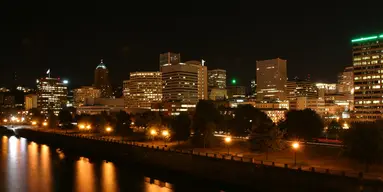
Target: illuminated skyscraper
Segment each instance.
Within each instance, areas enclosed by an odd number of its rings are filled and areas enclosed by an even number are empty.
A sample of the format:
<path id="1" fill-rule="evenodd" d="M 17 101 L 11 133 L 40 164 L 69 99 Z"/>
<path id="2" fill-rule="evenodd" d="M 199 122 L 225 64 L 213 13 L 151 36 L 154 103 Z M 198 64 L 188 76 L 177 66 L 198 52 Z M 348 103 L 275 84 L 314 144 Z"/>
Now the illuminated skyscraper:
<path id="1" fill-rule="evenodd" d="M 96 67 L 95 72 L 94 81 L 94 85 L 96 88 L 101 90 L 101 97 L 104 98 L 108 98 L 112 97 L 112 88 L 110 84 L 108 74 L 109 74 L 108 70 L 103 62 L 102 58 L 100 64 Z"/>
<path id="2" fill-rule="evenodd" d="M 355 120 L 360 121 L 371 121 L 383 119 L 383 89 L 382 85 L 383 81 L 383 34 L 370 36 L 351 40 L 353 48 L 354 90 L 354 100 Z"/>
<path id="3" fill-rule="evenodd" d="M 261 101 L 264 100 L 285 100 L 286 98 L 285 90 L 287 79 L 287 61 L 279 58 L 274 59 L 261 61 L 256 61 L 256 66 L 257 92 L 257 100 Z"/>
<path id="4" fill-rule="evenodd" d="M 159 65 L 160 63 L 160 69 L 162 66 L 171 65 L 175 65 L 179 64 L 181 60 L 180 55 L 179 53 L 174 53 L 169 52 L 161 54 L 160 55 L 160 60 L 158 61 L 160 61 Z"/>
<path id="5" fill-rule="evenodd" d="M 198 68 L 194 66 L 190 65 L 182 64 L 176 65 L 170 65 L 161 67 L 162 75 L 162 80 L 163 88 L 162 92 L 164 101 L 178 101 L 188 103 L 198 103 Z"/>
<path id="6" fill-rule="evenodd" d="M 67 96 L 68 92 L 67 85 L 67 81 L 63 81 L 58 78 L 54 78 L 46 77 L 45 78 L 41 78 L 36 81 L 37 83 L 37 105 L 43 114 L 47 114 L 49 110 L 51 110 L 57 115 L 62 108 L 66 106 L 67 102 Z"/>
<path id="7" fill-rule="evenodd" d="M 130 75 L 130 79 L 123 82 L 124 104 L 126 108 L 144 108 L 151 109 L 151 104 L 157 102 L 161 102 L 162 98 L 162 85 L 161 80 L 162 82 L 161 76 L 162 78 L 161 72 L 131 72 Z"/>

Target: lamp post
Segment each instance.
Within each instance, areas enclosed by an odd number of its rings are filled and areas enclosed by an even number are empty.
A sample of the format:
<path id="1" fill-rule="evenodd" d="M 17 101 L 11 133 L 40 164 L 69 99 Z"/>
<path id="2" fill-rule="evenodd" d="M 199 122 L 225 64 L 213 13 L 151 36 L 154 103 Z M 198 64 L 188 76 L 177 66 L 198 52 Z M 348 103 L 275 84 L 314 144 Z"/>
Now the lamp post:
<path id="1" fill-rule="evenodd" d="M 228 137 L 225 137 L 225 142 L 228 152 L 227 154 L 230 155 L 230 151 L 229 144 L 231 143 L 231 139 L 232 140 L 230 136 L 226 136 Z"/>
<path id="2" fill-rule="evenodd" d="M 166 141 L 169 136 L 169 131 L 168 130 L 164 130 L 163 129 L 162 134 L 164 138 L 165 148 L 166 146 Z"/>
<path id="3" fill-rule="evenodd" d="M 157 131 L 155 129 L 151 129 L 150 133 L 152 140 L 152 145 L 154 145 L 154 139 L 157 134 Z"/>
<path id="4" fill-rule="evenodd" d="M 114 130 L 109 126 L 105 128 L 105 131 L 108 133 L 112 132 Z"/>
<path id="5" fill-rule="evenodd" d="M 298 165 L 297 164 L 296 160 L 296 156 L 297 150 L 298 150 L 300 146 L 298 142 L 293 142 L 292 145 L 292 147 L 294 151 L 294 166 Z"/>

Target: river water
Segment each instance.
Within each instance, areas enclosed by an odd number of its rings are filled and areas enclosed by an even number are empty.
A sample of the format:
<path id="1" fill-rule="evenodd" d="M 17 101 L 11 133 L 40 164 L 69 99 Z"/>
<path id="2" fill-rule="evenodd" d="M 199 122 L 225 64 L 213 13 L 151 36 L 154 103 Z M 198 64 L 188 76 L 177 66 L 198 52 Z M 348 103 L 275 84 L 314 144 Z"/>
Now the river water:
<path id="1" fill-rule="evenodd" d="M 143 173 L 133 166 L 121 165 L 99 159 L 96 160 L 78 156 L 44 144 L 40 144 L 23 138 L 18 138 L 14 136 L 9 137 L 0 135 L 0 192 L 25 192 L 39 192 L 62 191 L 68 192 L 72 191 L 83 192 L 90 192 L 94 191 L 105 192 L 124 191 L 135 192 L 161 192 L 184 191 L 243 191 L 240 189 L 231 190 L 221 184 L 209 182 L 202 182 L 196 179 L 182 175 L 172 176 L 177 178 L 169 183 L 162 179 L 158 174 L 154 177 L 147 173 Z"/>

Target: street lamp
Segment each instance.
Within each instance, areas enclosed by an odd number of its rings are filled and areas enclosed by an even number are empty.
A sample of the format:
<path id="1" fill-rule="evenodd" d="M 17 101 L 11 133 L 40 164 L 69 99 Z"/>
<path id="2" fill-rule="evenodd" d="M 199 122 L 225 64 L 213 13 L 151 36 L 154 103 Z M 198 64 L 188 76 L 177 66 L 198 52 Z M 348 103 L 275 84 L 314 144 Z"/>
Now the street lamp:
<path id="1" fill-rule="evenodd" d="M 150 132 L 150 133 L 152 140 L 152 145 L 154 145 L 154 139 L 157 134 L 157 131 L 155 129 L 151 129 Z"/>
<path id="2" fill-rule="evenodd" d="M 47 126 L 49 124 L 47 122 L 43 122 L 42 124 L 43 126 Z"/>
<path id="3" fill-rule="evenodd" d="M 297 150 L 298 150 L 300 146 L 298 142 L 293 142 L 292 145 L 292 147 L 294 151 L 294 166 L 298 165 L 297 164 L 296 161 L 296 156 Z"/>
<path id="4" fill-rule="evenodd" d="M 108 127 L 106 127 L 105 131 L 109 133 L 113 130 L 112 129 L 109 125 Z"/>
<path id="5" fill-rule="evenodd" d="M 166 141 L 170 134 L 168 130 L 164 130 L 163 129 L 162 134 L 164 138 L 165 148 L 166 146 Z"/>
<path id="6" fill-rule="evenodd" d="M 226 136 L 228 137 L 225 137 L 225 143 L 227 147 L 228 151 L 228 155 L 230 155 L 230 150 L 229 152 L 230 148 L 229 150 L 229 144 L 230 144 L 232 140 L 230 136 Z"/>

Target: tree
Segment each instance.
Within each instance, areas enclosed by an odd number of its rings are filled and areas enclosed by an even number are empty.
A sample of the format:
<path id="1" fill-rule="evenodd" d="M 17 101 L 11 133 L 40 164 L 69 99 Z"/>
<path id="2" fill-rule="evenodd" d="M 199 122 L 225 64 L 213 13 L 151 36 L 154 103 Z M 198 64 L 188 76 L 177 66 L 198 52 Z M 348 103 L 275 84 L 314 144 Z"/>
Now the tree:
<path id="1" fill-rule="evenodd" d="M 172 120 L 171 125 L 172 131 L 173 133 L 172 138 L 175 140 L 179 141 L 183 141 L 187 140 L 190 136 L 191 130 L 191 121 L 188 114 L 186 113 L 181 113 L 181 114 L 177 116 Z"/>
<path id="2" fill-rule="evenodd" d="M 52 110 L 49 110 L 48 113 L 48 124 L 50 128 L 56 128 L 57 126 L 58 119 L 56 115 L 54 114 Z"/>
<path id="3" fill-rule="evenodd" d="M 124 111 L 121 111 L 116 114 L 116 133 L 120 134 L 121 135 L 128 135 L 132 133 L 133 132 L 130 127 L 131 122 L 130 117 L 131 116 Z"/>
<path id="4" fill-rule="evenodd" d="M 294 110 L 287 112 L 285 120 L 285 122 L 281 124 L 284 126 L 287 131 L 287 133 L 290 137 L 297 138 L 301 138 L 307 140 L 309 140 L 313 138 L 321 136 L 323 132 L 324 126 L 324 124 L 320 116 L 314 111 L 310 109 L 306 109 L 302 110 Z"/>
<path id="5" fill-rule="evenodd" d="M 382 160 L 383 155 L 383 131 L 381 123 L 374 122 L 376 123 L 357 123 L 352 125 L 350 129 L 346 131 L 343 139 L 343 143 L 345 147 L 345 151 L 348 156 L 352 158 L 357 160 L 362 163 L 365 163 L 365 168 L 367 173 L 370 164 L 378 162 Z"/>
<path id="6" fill-rule="evenodd" d="M 263 130 L 258 130 L 261 129 L 266 129 L 270 128 L 273 124 L 272 120 L 263 112 L 258 109 L 253 107 L 252 105 L 240 105 L 235 111 L 235 115 L 232 128 L 230 131 L 232 135 L 245 136 L 249 135 L 249 133 L 257 131 L 259 131 L 263 132 Z M 254 129 L 255 127 L 255 130 L 251 130 Z"/>
<path id="7" fill-rule="evenodd" d="M 32 114 L 31 117 L 32 115 L 31 120 L 33 121 L 42 122 L 44 120 L 44 116 L 40 113 L 42 112 L 36 108 L 33 108 L 29 110 L 29 114 Z"/>
<path id="8" fill-rule="evenodd" d="M 343 129 L 342 130 L 341 124 L 339 124 L 336 120 L 335 122 L 334 120 L 330 122 L 328 126 L 326 134 L 327 134 L 327 137 L 334 138 L 338 139 Z"/>
<path id="9" fill-rule="evenodd" d="M 194 137 L 193 135 L 192 141 L 194 145 L 203 145 L 204 147 L 209 146 L 211 145 L 214 132 L 220 116 L 219 112 L 216 108 L 212 101 L 204 100 L 200 100 L 197 104 L 195 112 L 193 117 L 192 124 L 192 128 L 194 132 Z"/>
<path id="10" fill-rule="evenodd" d="M 59 122 L 65 126 L 66 126 L 71 123 L 73 119 L 72 120 L 72 115 L 69 110 L 65 109 L 64 109 L 60 110 L 60 111 L 58 115 L 58 118 Z"/>

